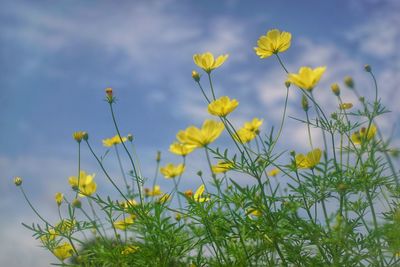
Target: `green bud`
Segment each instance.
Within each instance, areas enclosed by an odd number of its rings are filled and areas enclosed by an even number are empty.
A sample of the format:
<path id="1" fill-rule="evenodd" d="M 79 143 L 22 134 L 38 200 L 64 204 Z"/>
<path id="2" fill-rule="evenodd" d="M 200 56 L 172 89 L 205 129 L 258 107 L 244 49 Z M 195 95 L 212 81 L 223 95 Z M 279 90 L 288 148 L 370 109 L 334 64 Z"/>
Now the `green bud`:
<path id="1" fill-rule="evenodd" d="M 303 94 L 302 96 L 302 100 L 301 102 L 303 110 L 306 112 L 309 110 L 309 106 L 307 97 Z"/>
<path id="2" fill-rule="evenodd" d="M 364 66 L 364 70 L 367 72 L 371 72 L 371 66 L 367 64 Z"/>
<path id="3" fill-rule="evenodd" d="M 354 87 L 354 82 L 352 78 L 353 77 L 347 76 L 344 78 L 344 81 L 345 85 L 351 89 L 355 88 Z"/>

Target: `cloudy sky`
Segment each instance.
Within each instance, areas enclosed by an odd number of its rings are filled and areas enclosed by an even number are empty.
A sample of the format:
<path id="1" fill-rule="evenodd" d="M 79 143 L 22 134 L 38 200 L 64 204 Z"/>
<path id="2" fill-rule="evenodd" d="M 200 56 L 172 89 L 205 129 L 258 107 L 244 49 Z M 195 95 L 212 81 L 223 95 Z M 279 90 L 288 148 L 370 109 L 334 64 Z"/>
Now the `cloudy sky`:
<path id="1" fill-rule="evenodd" d="M 333 82 L 342 82 L 344 76 L 351 75 L 362 93 L 370 97 L 373 89 L 370 78 L 363 70 L 364 63 L 372 65 L 381 87 L 382 100 L 392 112 L 379 122 L 387 134 L 394 132 L 397 146 L 399 114 L 400 54 L 398 47 L 400 40 L 400 6 L 398 1 L 373 0 L 299 1 L 211 1 L 176 1 L 172 0 L 148 1 L 1 1 L 0 6 L 0 203 L 0 266 L 47 266 L 56 258 L 42 249 L 20 222 L 38 222 L 11 181 L 17 175 L 24 177 L 24 186 L 33 202 L 43 214 L 51 220 L 56 220 L 56 207 L 53 198 L 55 192 L 69 192 L 67 178 L 77 172 L 77 147 L 71 136 L 75 130 L 89 131 L 91 141 L 98 153 L 103 154 L 105 150 L 100 141 L 115 134 L 107 105 L 104 101 L 104 88 L 113 87 L 118 100 L 116 110 L 122 133 L 134 135 L 144 174 L 148 177 L 153 175 L 156 150 L 163 151 L 163 162 L 180 160 L 167 152 L 169 144 L 174 140 L 176 132 L 192 124 L 199 125 L 207 116 L 205 103 L 191 77 L 191 71 L 196 68 L 192 60 L 192 54 L 208 51 L 218 54 L 227 53 L 231 56 L 222 67 L 214 72 L 217 95 L 227 95 L 237 98 L 241 104 L 231 118 L 237 126 L 255 116 L 265 118 L 264 131 L 278 124 L 283 105 L 285 75 L 274 58 L 260 60 L 252 50 L 259 36 L 274 28 L 292 32 L 292 47 L 281 56 L 289 70 L 294 72 L 302 65 L 314 67 L 326 65 L 328 69 L 315 93 L 317 98 L 328 110 L 336 105 L 328 86 Z M 305 127 L 290 120 L 284 131 L 280 149 L 294 149 L 304 152 L 307 148 Z M 111 188 L 106 182 L 94 160 L 85 147 L 83 153 L 83 169 L 97 174 L 100 193 L 113 195 Z M 288 112 L 292 116 L 299 115 L 301 94 L 291 89 Z M 188 161 L 188 168 L 196 172 L 201 166 L 202 154 L 196 153 Z M 186 175 L 181 189 L 192 188 L 200 184 L 196 177 Z M 111 157 L 105 161 L 111 172 L 118 176 L 116 163 Z M 344 92 L 345 101 L 357 102 L 350 93 Z M 217 145 L 229 144 L 223 136 Z M 170 186 L 167 181 L 161 181 L 162 186 Z"/>

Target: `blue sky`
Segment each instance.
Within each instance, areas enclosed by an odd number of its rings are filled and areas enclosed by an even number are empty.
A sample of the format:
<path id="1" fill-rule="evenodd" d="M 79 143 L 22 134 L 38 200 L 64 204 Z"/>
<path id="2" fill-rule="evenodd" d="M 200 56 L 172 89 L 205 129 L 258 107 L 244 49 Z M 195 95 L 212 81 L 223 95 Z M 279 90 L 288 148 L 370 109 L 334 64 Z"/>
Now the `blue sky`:
<path id="1" fill-rule="evenodd" d="M 388 134 L 399 121 L 400 107 L 397 102 L 400 96 L 397 86 L 400 82 L 400 53 L 397 48 L 400 41 L 400 5 L 394 0 L 334 1 L 253 1 L 165 1 L 111 1 L 0 1 L 0 130 L 0 230 L 0 266 L 45 266 L 55 258 L 41 249 L 20 223 L 37 221 L 11 182 L 13 176 L 20 175 L 33 201 L 46 216 L 55 220 L 54 192 L 68 190 L 67 177 L 76 173 L 76 145 L 70 135 L 77 130 L 87 130 L 97 151 L 104 153 L 101 140 L 114 134 L 107 105 L 104 101 L 104 88 L 112 86 L 118 99 L 116 109 L 123 133 L 133 133 L 146 176 L 152 176 L 156 150 L 162 150 L 164 162 L 179 160 L 167 152 L 169 144 L 174 140 L 176 132 L 191 124 L 200 125 L 203 119 L 208 118 L 204 102 L 190 75 L 195 66 L 192 60 L 192 54 L 208 51 L 218 54 L 229 53 L 230 57 L 223 67 L 214 72 L 217 95 L 228 95 L 241 101 L 239 107 L 231 117 L 237 126 L 257 115 L 265 119 L 264 131 L 278 123 L 282 109 L 285 91 L 283 85 L 285 76 L 274 58 L 261 60 L 252 52 L 258 37 L 271 28 L 292 32 L 292 47 L 281 56 L 292 72 L 304 64 L 313 67 L 327 65 L 327 71 L 316 91 L 317 99 L 329 109 L 336 106 L 328 87 L 333 82 L 341 82 L 344 76 L 351 75 L 367 97 L 372 91 L 371 81 L 363 70 L 363 64 L 370 63 L 376 72 L 383 101 L 392 112 L 379 121 L 381 126 Z M 291 148 L 302 151 L 306 149 L 305 129 L 292 121 L 284 130 L 284 143 L 280 144 L 281 149 Z M 290 92 L 289 115 L 298 115 L 300 95 L 294 90 Z M 88 150 L 83 151 L 84 166 L 90 172 L 100 172 Z M 187 166 L 195 171 L 203 166 L 196 163 L 202 155 L 194 153 Z M 200 182 L 188 176 L 182 185 L 187 188 L 197 186 Z M 113 194 L 99 173 L 98 178 L 104 194 Z M 398 129 L 394 128 L 395 135 L 394 144 L 400 146 Z M 346 100 L 356 102 L 349 92 L 343 92 Z M 116 175 L 118 170 L 110 158 L 109 166 Z M 228 142 L 222 137 L 217 144 L 224 145 Z"/>

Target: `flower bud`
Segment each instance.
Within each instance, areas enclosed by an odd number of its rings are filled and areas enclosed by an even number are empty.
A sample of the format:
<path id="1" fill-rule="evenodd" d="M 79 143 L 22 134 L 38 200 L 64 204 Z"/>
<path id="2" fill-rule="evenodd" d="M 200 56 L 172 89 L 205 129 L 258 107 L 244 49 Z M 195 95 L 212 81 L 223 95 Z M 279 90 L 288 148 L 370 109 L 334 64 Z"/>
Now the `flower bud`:
<path id="1" fill-rule="evenodd" d="M 291 84 L 289 81 L 285 81 L 285 84 L 286 88 L 289 88 Z"/>
<path id="2" fill-rule="evenodd" d="M 133 135 L 132 134 L 128 134 L 127 137 L 128 141 L 132 142 L 133 140 Z"/>
<path id="3" fill-rule="evenodd" d="M 303 94 L 302 96 L 302 100 L 301 102 L 303 110 L 306 112 L 309 110 L 309 106 L 307 97 Z"/>
<path id="4" fill-rule="evenodd" d="M 76 198 L 76 199 L 73 200 L 72 203 L 71 202 L 73 208 L 78 208 L 80 209 L 82 205 L 81 201 L 80 200 Z"/>
<path id="5" fill-rule="evenodd" d="M 201 81 L 200 80 L 200 76 L 199 73 L 194 70 L 192 72 L 192 78 L 197 82 Z"/>
<path id="6" fill-rule="evenodd" d="M 182 219 L 182 215 L 179 213 L 178 212 L 175 216 L 175 218 L 178 222 L 179 221 Z"/>
<path id="7" fill-rule="evenodd" d="M 371 72 L 371 66 L 367 64 L 364 66 L 364 70 L 367 72 Z"/>
<path id="8" fill-rule="evenodd" d="M 114 102 L 113 89 L 109 87 L 110 88 L 106 88 L 105 90 L 106 94 L 106 98 L 107 102 L 111 103 L 110 104 Z"/>
<path id="9" fill-rule="evenodd" d="M 21 185 L 23 180 L 22 179 L 21 177 L 15 177 L 14 179 L 14 183 L 16 186 L 20 186 Z"/>
<path id="10" fill-rule="evenodd" d="M 74 132 L 73 135 L 74 140 L 78 142 L 79 143 L 81 142 L 85 133 L 84 131 L 76 131 L 78 132 Z"/>
<path id="11" fill-rule="evenodd" d="M 193 191 L 189 189 L 190 190 L 186 190 L 184 193 L 185 196 L 189 198 L 193 196 Z"/>
<path id="12" fill-rule="evenodd" d="M 353 77 L 347 76 L 344 78 L 344 81 L 345 85 L 351 89 L 355 88 L 354 87 L 354 82 L 352 78 Z"/>
<path id="13" fill-rule="evenodd" d="M 63 200 L 63 196 L 64 197 L 62 193 L 59 192 L 55 194 L 55 200 L 58 206 L 60 206 Z"/>
<path id="14" fill-rule="evenodd" d="M 88 138 L 88 133 L 87 132 L 83 132 L 83 138 L 82 136 L 83 140 L 87 141 L 89 137 Z"/>
<path id="15" fill-rule="evenodd" d="M 337 96 L 341 95 L 340 94 L 340 88 L 338 84 L 336 83 L 335 83 L 331 85 L 331 89 L 333 93 Z"/>
<path id="16" fill-rule="evenodd" d="M 197 175 L 201 177 L 202 175 L 202 171 L 200 169 L 197 173 Z"/>

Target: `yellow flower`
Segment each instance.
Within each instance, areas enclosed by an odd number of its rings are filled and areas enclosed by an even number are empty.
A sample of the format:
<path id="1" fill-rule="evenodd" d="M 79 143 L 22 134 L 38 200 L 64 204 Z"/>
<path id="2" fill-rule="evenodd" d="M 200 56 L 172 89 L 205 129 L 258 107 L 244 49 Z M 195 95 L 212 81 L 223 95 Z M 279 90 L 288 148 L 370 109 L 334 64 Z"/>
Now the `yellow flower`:
<path id="1" fill-rule="evenodd" d="M 257 136 L 256 133 L 245 128 L 240 128 L 240 129 L 236 131 L 237 135 L 234 135 L 235 140 L 243 144 L 250 142 L 252 140 Z"/>
<path id="2" fill-rule="evenodd" d="M 352 103 L 343 103 L 339 105 L 339 107 L 341 110 L 345 110 L 350 109 L 354 106 L 353 105 Z"/>
<path id="3" fill-rule="evenodd" d="M 213 70 L 219 67 L 225 62 L 228 57 L 228 54 L 218 56 L 215 60 L 213 54 L 209 52 L 205 52 L 207 53 L 199 54 L 195 54 L 193 57 L 194 62 L 198 67 L 202 68 L 205 72 L 209 73 Z"/>
<path id="4" fill-rule="evenodd" d="M 179 142 L 174 142 L 174 143 L 170 145 L 169 150 L 170 152 L 178 155 L 185 156 L 192 152 L 196 147 L 192 145 L 183 144 Z"/>
<path id="5" fill-rule="evenodd" d="M 68 219 L 63 219 L 55 225 L 54 229 L 56 233 L 66 233 L 71 232 L 74 230 L 76 223 L 76 221 L 74 220 L 72 221 Z"/>
<path id="6" fill-rule="evenodd" d="M 251 122 L 246 122 L 245 121 L 243 129 L 244 128 L 250 131 L 256 133 L 254 134 L 259 134 L 260 130 L 259 129 L 263 123 L 263 121 L 262 119 L 254 118 L 253 119 Z"/>
<path id="7" fill-rule="evenodd" d="M 273 177 L 277 176 L 280 172 L 281 171 L 277 168 L 275 168 L 271 170 L 266 174 L 269 176 Z"/>
<path id="8" fill-rule="evenodd" d="M 377 129 L 375 125 L 373 124 L 371 124 L 367 133 L 367 128 L 363 127 L 357 132 L 356 132 L 351 135 L 351 139 L 354 144 L 360 144 L 364 141 L 366 140 L 367 141 L 371 140 L 376 135 Z"/>
<path id="9" fill-rule="evenodd" d="M 233 165 L 233 164 L 229 162 L 219 161 L 217 164 L 212 166 L 212 169 L 213 173 L 217 174 L 218 173 L 225 173 L 229 170 L 232 169 Z"/>
<path id="10" fill-rule="evenodd" d="M 129 216 L 121 220 L 115 221 L 113 224 L 115 228 L 120 230 L 124 230 L 129 226 L 134 223 L 135 216 L 133 215 L 129 215 Z"/>
<path id="11" fill-rule="evenodd" d="M 134 199 L 129 199 L 128 201 L 124 201 L 118 204 L 123 208 L 126 209 L 128 209 L 133 206 L 136 206 L 137 204 L 136 200 Z"/>
<path id="12" fill-rule="evenodd" d="M 184 172 L 185 168 L 186 167 L 182 164 L 175 165 L 171 163 L 170 163 L 165 166 L 160 168 L 160 171 L 163 176 L 168 179 L 173 178 L 180 175 Z"/>
<path id="13" fill-rule="evenodd" d="M 317 148 L 311 151 L 305 155 L 301 154 L 297 154 L 295 157 L 296 164 L 297 168 L 301 169 L 306 168 L 313 168 L 319 163 L 321 158 L 322 152 L 321 150 Z"/>
<path id="14" fill-rule="evenodd" d="M 79 180 L 78 177 L 73 176 L 69 177 L 69 182 L 72 187 L 78 189 L 79 195 L 81 197 L 83 197 L 91 195 L 96 192 L 97 186 L 97 184 L 93 181 L 95 174 L 90 175 L 85 172 L 86 171 L 81 170 Z"/>
<path id="15" fill-rule="evenodd" d="M 224 129 L 224 126 L 222 122 L 218 122 L 213 120 L 205 120 L 203 124 L 201 129 L 194 126 L 191 126 L 184 130 L 178 132 L 177 137 L 178 141 L 187 145 L 191 145 L 197 147 L 203 147 L 211 143 L 218 138 Z"/>
<path id="16" fill-rule="evenodd" d="M 298 73 L 289 73 L 288 76 L 288 81 L 303 89 L 311 91 L 317 85 L 319 81 L 326 69 L 325 65 L 322 67 L 318 67 L 314 69 L 308 68 L 310 67 L 301 67 Z"/>
<path id="17" fill-rule="evenodd" d="M 53 228 L 49 228 L 51 229 L 48 229 L 48 233 L 46 233 L 40 237 L 40 241 L 41 240 L 43 244 L 47 244 L 49 241 L 53 241 L 57 235 L 55 230 Z"/>
<path id="18" fill-rule="evenodd" d="M 113 136 L 115 137 L 108 138 L 103 140 L 102 143 L 103 141 L 103 146 L 107 147 L 111 147 L 113 146 L 121 143 L 121 140 L 119 136 L 117 135 Z M 122 137 L 122 141 L 125 142 L 129 139 L 126 137 Z"/>
<path id="19" fill-rule="evenodd" d="M 248 211 L 248 214 L 251 215 L 258 217 L 259 217 L 263 214 L 262 213 L 260 210 L 252 208 L 251 207 Z"/>
<path id="20" fill-rule="evenodd" d="M 223 96 L 211 102 L 208 106 L 208 112 L 213 115 L 218 116 L 224 117 L 226 116 L 234 110 L 235 110 L 239 103 L 236 99 L 232 99 L 232 100 L 227 96 Z"/>
<path id="21" fill-rule="evenodd" d="M 74 140 L 75 140 L 79 143 L 80 143 L 86 134 L 86 132 L 82 131 L 76 131 L 78 132 L 74 132 L 73 135 Z"/>
<path id="22" fill-rule="evenodd" d="M 196 191 L 194 195 L 194 200 L 197 202 L 205 202 L 209 200 L 209 198 L 206 198 L 202 197 L 203 191 L 204 193 L 205 187 L 203 183 Z"/>
<path id="23" fill-rule="evenodd" d="M 72 256 L 74 252 L 73 249 L 73 248 L 70 243 L 65 242 L 57 246 L 53 249 L 53 253 L 59 260 L 63 261 L 68 258 Z"/>
<path id="24" fill-rule="evenodd" d="M 280 32 L 282 31 L 275 29 L 273 29 L 269 31 L 268 30 L 267 34 L 260 37 L 257 42 L 257 47 L 254 48 L 255 51 L 257 55 L 261 58 L 265 58 L 269 57 L 273 54 L 277 54 L 277 53 L 286 51 L 290 46 L 291 44 L 291 33 L 287 32 Z"/>
<path id="25" fill-rule="evenodd" d="M 139 248 L 138 246 L 131 245 L 127 245 L 121 252 L 122 255 L 126 255 L 131 254 L 136 252 Z"/>
<path id="26" fill-rule="evenodd" d="M 145 195 L 148 196 L 156 196 L 161 195 L 164 193 L 160 190 L 160 186 L 159 185 L 155 185 L 153 189 L 154 190 L 151 190 L 147 188 L 145 188 Z"/>
<path id="27" fill-rule="evenodd" d="M 63 200 L 63 196 L 64 197 L 62 193 L 58 192 L 55 194 L 55 200 L 58 206 L 60 206 Z"/>
<path id="28" fill-rule="evenodd" d="M 14 183 L 16 186 L 20 186 L 22 184 L 22 180 L 23 181 L 21 177 L 14 177 Z"/>
<path id="29" fill-rule="evenodd" d="M 186 190 L 184 193 L 185 196 L 189 198 L 191 198 L 193 195 L 193 191 L 189 189 L 190 190 Z"/>

